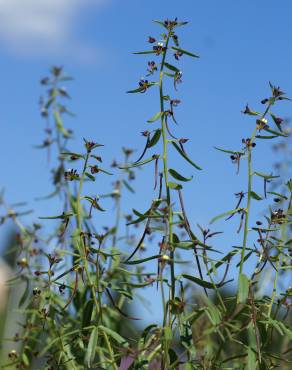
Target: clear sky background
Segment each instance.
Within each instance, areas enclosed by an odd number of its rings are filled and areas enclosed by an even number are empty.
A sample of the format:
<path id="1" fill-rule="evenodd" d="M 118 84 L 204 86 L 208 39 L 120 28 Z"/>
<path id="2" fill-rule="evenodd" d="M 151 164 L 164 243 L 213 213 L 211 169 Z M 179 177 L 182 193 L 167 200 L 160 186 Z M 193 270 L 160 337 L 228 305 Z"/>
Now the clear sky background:
<path id="1" fill-rule="evenodd" d="M 246 190 L 245 165 L 238 177 L 228 156 L 213 150 L 215 146 L 241 150 L 241 139 L 251 136 L 255 120 L 240 114 L 246 103 L 256 110 L 264 109 L 259 102 L 270 94 L 268 80 L 279 86 L 292 96 L 292 2 L 288 0 L 277 2 L 270 0 L 237 1 L 154 0 L 0 0 L 0 58 L 1 62 L 0 115 L 0 187 L 5 187 L 7 200 L 11 202 L 29 201 L 36 211 L 31 219 L 46 214 L 58 214 L 61 208 L 57 201 L 34 203 L 34 198 L 52 191 L 45 152 L 38 151 L 32 146 L 42 143 L 44 123 L 39 115 L 38 100 L 42 90 L 38 82 L 52 64 L 61 65 L 76 79 L 66 85 L 72 98 L 68 105 L 77 115 L 75 119 L 67 119 L 66 124 L 74 129 L 75 137 L 72 149 L 80 150 L 83 137 L 105 144 L 103 154 L 105 166 L 109 166 L 113 158 L 120 158 L 121 146 L 141 149 L 144 141 L 139 132 L 150 128 L 146 122 L 160 108 L 157 93 L 127 95 L 125 91 L 136 87 L 141 76 L 145 76 L 147 57 L 131 55 L 133 51 L 148 49 L 147 39 L 149 35 L 156 37 L 162 30 L 150 20 L 178 17 L 191 23 L 178 31 L 182 47 L 200 55 L 200 59 L 182 58 L 180 65 L 183 72 L 183 81 L 176 96 L 183 101 L 177 109 L 178 127 L 174 128 L 178 136 L 191 138 L 187 148 L 191 157 L 204 168 L 204 172 L 195 172 L 176 157 L 171 155 L 172 167 L 183 170 L 186 175 L 194 175 L 193 183 L 185 185 L 187 211 L 193 225 L 199 223 L 206 227 L 214 215 L 232 209 L 235 204 L 234 193 Z M 146 210 L 151 201 L 153 184 L 152 167 L 139 173 L 136 185 L 137 193 L 126 198 L 136 209 Z M 222 221 L 213 226 L 217 230 L 226 230 L 225 234 L 217 238 L 217 247 L 225 251 L 242 239 L 235 236 L 239 220 L 235 218 L 227 225 Z M 262 141 L 256 147 L 256 169 L 263 172 L 268 171 L 277 159 L 271 150 L 269 141 Z M 274 111 L 285 117 L 291 116 L 291 106 L 284 102 L 281 108 Z M 96 193 L 107 192 L 110 181 L 96 182 Z M 262 206 L 255 205 L 255 218 L 260 217 Z M 0 231 L 1 243 L 6 233 Z M 104 224 L 111 219 L 104 215 Z M 263 191 L 259 186 L 256 191 Z"/>

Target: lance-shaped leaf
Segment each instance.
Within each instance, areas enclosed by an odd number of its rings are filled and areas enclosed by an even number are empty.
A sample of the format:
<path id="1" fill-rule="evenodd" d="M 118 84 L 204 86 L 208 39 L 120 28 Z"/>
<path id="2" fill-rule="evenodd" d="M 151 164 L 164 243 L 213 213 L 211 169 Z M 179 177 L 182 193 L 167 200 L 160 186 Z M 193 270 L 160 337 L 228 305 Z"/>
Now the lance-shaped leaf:
<path id="1" fill-rule="evenodd" d="M 164 63 L 165 68 L 166 67 L 170 70 L 176 72 L 180 72 L 180 70 L 176 67 L 168 63 Z"/>
<path id="2" fill-rule="evenodd" d="M 282 199 L 287 200 L 288 199 L 287 196 L 284 195 L 276 192 L 271 192 L 273 191 L 269 192 L 266 193 L 273 195 L 274 195 Z"/>
<path id="3" fill-rule="evenodd" d="M 248 297 L 249 289 L 249 281 L 246 275 L 242 273 L 239 275 L 238 286 L 238 290 L 237 303 L 245 303 Z"/>
<path id="4" fill-rule="evenodd" d="M 273 139 L 278 137 L 278 135 L 256 135 L 256 138 L 259 139 L 265 140 L 269 139 Z"/>
<path id="5" fill-rule="evenodd" d="M 184 159 L 188 162 L 194 167 L 199 170 L 202 170 L 202 168 L 200 167 L 192 161 L 182 149 L 178 146 L 176 142 L 172 141 L 171 142 L 174 147 Z"/>
<path id="6" fill-rule="evenodd" d="M 177 171 L 173 169 L 169 169 L 169 172 L 171 176 L 177 180 L 185 182 L 192 180 L 193 176 L 192 176 L 189 178 L 187 178 L 178 173 Z"/>
<path id="7" fill-rule="evenodd" d="M 98 339 L 98 327 L 94 327 L 90 335 L 87 349 L 85 357 L 85 364 L 89 367 L 87 368 L 92 368 L 96 352 L 96 348 Z"/>
<path id="8" fill-rule="evenodd" d="M 62 213 L 62 214 L 57 216 L 53 216 L 39 217 L 39 219 L 65 219 L 75 215 L 74 213 Z"/>
<path id="9" fill-rule="evenodd" d="M 142 87 L 139 87 L 135 89 L 128 91 L 126 92 L 129 93 L 138 93 L 143 92 L 145 91 L 145 87 L 144 86 L 140 86 Z M 157 83 L 155 82 L 149 82 L 147 85 L 146 89 L 147 89 L 155 85 L 157 85 Z"/>
<path id="10" fill-rule="evenodd" d="M 236 208 L 236 209 L 229 211 L 223 213 L 218 215 L 211 219 L 210 224 L 211 224 L 218 220 L 227 216 L 233 215 L 233 214 L 237 213 L 240 209 L 241 208 Z"/>
<path id="11" fill-rule="evenodd" d="M 151 123 L 156 121 L 162 117 L 164 112 L 158 112 L 146 122 Z"/>
<path id="12" fill-rule="evenodd" d="M 209 271 L 209 273 L 211 273 L 220 267 L 222 264 L 229 263 L 229 262 L 233 256 L 239 253 L 240 251 L 239 249 L 235 249 L 233 250 L 223 257 L 220 261 L 216 262 L 216 263 Z"/>
<path id="13" fill-rule="evenodd" d="M 150 162 L 159 158 L 159 155 L 153 155 L 153 156 L 149 158 L 139 162 L 136 162 L 130 165 L 126 166 L 119 166 L 120 169 L 127 169 L 131 168 L 138 167 L 142 166 Z"/>
<path id="14" fill-rule="evenodd" d="M 130 261 L 124 261 L 123 264 L 131 265 L 140 264 L 151 260 L 156 259 L 161 257 L 161 255 L 155 255 L 153 256 L 141 259 Z"/>
<path id="15" fill-rule="evenodd" d="M 158 142 L 161 136 L 161 129 L 156 129 L 152 137 L 148 143 L 147 148 L 150 148 L 156 145 Z"/>
<path id="16" fill-rule="evenodd" d="M 245 153 L 241 151 L 235 151 L 223 149 L 218 147 L 213 147 L 217 150 L 225 153 L 231 154 L 235 154 L 234 155 L 238 154 L 242 155 Z"/>
<path id="17" fill-rule="evenodd" d="M 288 137 L 288 135 L 283 133 L 282 132 L 273 130 L 269 128 L 264 128 L 264 131 L 268 132 L 274 135 L 284 137 Z"/>
<path id="18" fill-rule="evenodd" d="M 146 50 L 148 51 L 134 52 L 133 53 L 133 54 L 138 55 L 150 54 L 154 54 L 157 52 L 154 50 Z"/>
<path id="19" fill-rule="evenodd" d="M 280 131 L 282 132 L 282 129 L 281 124 L 283 120 L 282 119 L 277 117 L 272 113 L 270 113 L 271 116 L 274 122 L 279 130 Z"/>
<path id="20" fill-rule="evenodd" d="M 210 289 L 214 289 L 219 288 L 231 281 L 231 280 L 225 282 L 220 284 L 214 284 L 210 282 L 200 279 L 190 275 L 184 274 L 182 274 L 182 277 L 195 283 L 199 285 L 204 288 Z"/>
<path id="21" fill-rule="evenodd" d="M 186 50 L 176 47 L 172 46 L 171 48 L 176 51 L 178 51 L 182 53 L 195 58 L 199 58 L 199 56 L 192 53 Z"/>
<path id="22" fill-rule="evenodd" d="M 267 180 L 278 178 L 281 176 L 277 176 L 276 174 L 276 176 L 271 174 L 269 175 L 264 173 L 258 172 L 254 172 L 254 175 L 256 175 Z"/>
<path id="23" fill-rule="evenodd" d="M 91 299 L 86 302 L 83 310 L 82 321 L 82 328 L 84 328 L 90 325 L 92 315 L 94 304 L 93 299 Z"/>
<path id="24" fill-rule="evenodd" d="M 87 172 L 85 172 L 85 174 L 91 181 L 95 181 L 95 177 L 91 174 Z"/>
<path id="25" fill-rule="evenodd" d="M 116 332 L 109 328 L 102 325 L 99 325 L 98 329 L 107 334 L 111 337 L 121 345 L 125 347 L 128 347 L 129 344 L 128 343 L 123 337 Z"/>
<path id="26" fill-rule="evenodd" d="M 253 199 L 260 201 L 258 200 L 263 200 L 263 198 L 256 193 L 257 192 L 252 191 L 251 190 L 250 195 Z"/>
<path id="27" fill-rule="evenodd" d="M 125 186 L 131 193 L 135 193 L 135 191 L 132 187 L 126 180 L 122 180 L 122 181 Z"/>
<path id="28" fill-rule="evenodd" d="M 62 152 L 61 155 L 66 156 L 72 156 L 76 158 L 85 158 L 85 157 L 84 155 L 72 152 Z"/>

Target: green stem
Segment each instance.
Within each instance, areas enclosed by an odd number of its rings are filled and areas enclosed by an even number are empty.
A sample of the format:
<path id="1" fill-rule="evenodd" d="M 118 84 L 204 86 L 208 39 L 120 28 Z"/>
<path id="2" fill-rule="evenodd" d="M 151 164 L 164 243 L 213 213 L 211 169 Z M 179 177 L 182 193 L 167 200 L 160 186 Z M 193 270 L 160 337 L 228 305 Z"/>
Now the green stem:
<path id="1" fill-rule="evenodd" d="M 252 175 L 253 177 L 252 168 L 252 145 L 255 139 L 257 132 L 257 127 L 255 127 L 251 137 L 248 149 L 248 186 L 247 203 L 245 218 L 244 228 L 243 247 L 242 249 L 241 256 L 239 274 L 242 274 L 246 248 L 247 246 L 248 231 L 249 223 L 249 219 L 251 202 L 252 182 Z M 265 111 L 262 115 L 260 119 L 263 119 L 268 113 L 270 109 L 271 105 L 271 103 L 269 103 Z"/>
<path id="2" fill-rule="evenodd" d="M 171 280 L 171 300 L 174 300 L 175 296 L 175 281 L 174 260 L 173 237 L 172 229 L 173 225 L 173 213 L 171 203 L 171 198 L 170 189 L 168 181 L 168 165 L 167 150 L 168 140 L 167 136 L 165 118 L 164 114 L 162 114 L 161 119 L 161 126 L 163 142 L 163 169 L 167 200 L 168 212 L 168 223 L 169 227 L 168 231 L 169 235 L 168 239 L 170 248 L 170 258 Z M 159 87 L 160 95 L 160 109 L 161 113 L 164 113 L 164 109 L 163 78 L 164 74 L 163 71 L 169 42 L 171 31 L 170 31 L 167 36 L 165 47 L 163 53 L 160 71 Z M 171 312 L 169 315 L 170 319 L 169 321 L 171 322 Z"/>

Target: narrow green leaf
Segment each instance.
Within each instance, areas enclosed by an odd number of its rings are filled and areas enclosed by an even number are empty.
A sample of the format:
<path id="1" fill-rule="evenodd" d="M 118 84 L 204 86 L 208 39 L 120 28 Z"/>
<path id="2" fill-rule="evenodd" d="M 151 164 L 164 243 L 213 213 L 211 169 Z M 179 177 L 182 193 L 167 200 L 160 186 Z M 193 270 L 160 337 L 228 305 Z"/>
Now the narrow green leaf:
<path id="1" fill-rule="evenodd" d="M 157 155 L 153 155 L 153 156 L 149 158 L 139 162 L 136 162 L 130 165 L 126 166 L 119 166 L 120 169 L 127 169 L 131 168 L 138 167 L 142 166 L 150 162 L 159 158 L 159 156 Z"/>
<path id="2" fill-rule="evenodd" d="M 163 114 L 163 112 L 157 112 L 154 116 L 150 118 L 147 122 L 150 123 L 154 122 L 161 118 L 161 117 Z"/>
<path id="3" fill-rule="evenodd" d="M 252 349 L 253 348 L 248 347 L 248 355 L 247 366 L 247 370 L 255 370 L 257 368 L 257 364 L 256 355 Z"/>
<path id="4" fill-rule="evenodd" d="M 161 255 L 155 255 L 153 256 L 141 259 L 122 262 L 123 264 L 130 265 L 140 264 L 151 260 L 156 259 L 161 257 Z"/>
<path id="5" fill-rule="evenodd" d="M 135 193 L 135 191 L 131 186 L 126 180 L 124 180 L 122 181 L 125 186 L 131 193 Z"/>
<path id="6" fill-rule="evenodd" d="M 272 179 L 278 178 L 281 176 L 273 176 L 271 173 L 270 175 L 259 172 L 254 172 L 254 174 L 267 180 Z"/>
<path id="7" fill-rule="evenodd" d="M 276 192 L 270 191 L 272 192 L 266 192 L 269 194 L 274 195 L 282 199 L 287 200 L 288 199 L 287 196 L 284 195 Z"/>
<path id="8" fill-rule="evenodd" d="M 240 252 L 240 250 L 236 249 L 233 250 L 226 255 L 219 261 L 215 264 L 214 268 L 212 268 L 208 271 L 211 273 L 216 269 L 218 269 L 221 265 L 226 263 L 226 262 L 230 261 L 232 257 Z"/>
<path id="9" fill-rule="evenodd" d="M 102 325 L 98 325 L 100 326 L 98 328 L 102 331 L 107 334 L 111 337 L 121 345 L 125 347 L 128 347 L 129 344 L 127 342 L 123 337 L 116 332 L 109 328 Z"/>
<path id="10" fill-rule="evenodd" d="M 194 167 L 199 170 L 202 170 L 202 168 L 200 167 L 191 160 L 183 150 L 182 152 L 182 149 L 173 141 L 171 141 L 171 142 L 174 147 L 184 159 L 188 162 Z"/>
<path id="11" fill-rule="evenodd" d="M 259 200 L 263 200 L 263 198 L 253 191 L 251 191 L 250 194 L 252 198 L 259 201 Z"/>
<path id="12" fill-rule="evenodd" d="M 239 208 L 236 208 L 236 209 L 222 213 L 218 215 L 211 219 L 210 224 L 211 224 L 218 220 L 227 216 L 233 215 L 234 214 L 238 212 L 239 210 Z"/>
<path id="13" fill-rule="evenodd" d="M 271 116 L 273 120 L 280 132 L 282 132 L 282 128 L 280 123 L 279 125 L 278 119 L 274 114 L 270 113 Z"/>
<path id="14" fill-rule="evenodd" d="M 145 87 L 139 87 L 137 88 L 126 92 L 129 93 L 138 93 L 143 92 L 145 91 Z M 147 85 L 147 89 L 155 85 L 157 85 L 157 83 L 155 82 L 149 82 Z"/>
<path id="15" fill-rule="evenodd" d="M 95 181 L 95 177 L 91 174 L 87 172 L 85 172 L 85 174 L 91 181 Z"/>
<path id="16" fill-rule="evenodd" d="M 279 137 L 276 135 L 269 136 L 267 135 L 256 135 L 256 138 L 259 139 L 267 140 L 268 139 L 273 139 Z"/>
<path id="17" fill-rule="evenodd" d="M 182 278 L 183 277 L 201 286 L 202 287 L 209 289 L 212 289 L 219 288 L 231 281 L 230 280 L 220 284 L 213 284 L 204 280 L 200 279 L 190 275 L 184 274 L 182 274 Z"/>
<path id="18" fill-rule="evenodd" d="M 273 130 L 269 128 L 264 128 L 264 131 L 268 132 L 274 135 L 284 137 L 288 137 L 288 135 L 283 133 L 282 132 Z"/>
<path id="19" fill-rule="evenodd" d="M 182 53 L 195 58 L 199 58 L 199 56 L 192 53 L 186 50 L 176 47 L 172 46 L 171 48 L 176 51 L 178 51 Z"/>
<path id="20" fill-rule="evenodd" d="M 85 363 L 87 364 L 88 368 L 91 368 L 93 365 L 95 357 L 96 352 L 96 348 L 98 339 L 98 327 L 94 327 L 94 328 L 91 333 L 90 336 L 86 353 L 85 358 Z"/>
<path id="21" fill-rule="evenodd" d="M 193 176 L 192 176 L 189 178 L 187 178 L 178 173 L 177 171 L 173 169 L 169 169 L 169 172 L 171 176 L 177 180 L 185 182 L 189 181 L 193 179 Z"/>
<path id="22" fill-rule="evenodd" d="M 249 291 L 249 280 L 245 274 L 241 273 L 239 276 L 238 285 L 238 290 L 237 303 L 245 303 L 248 297 Z"/>
<path id="23" fill-rule="evenodd" d="M 242 155 L 244 154 L 243 152 L 228 150 L 217 147 L 213 147 L 217 150 L 225 153 L 232 154 L 238 154 Z"/>
<path id="24" fill-rule="evenodd" d="M 82 328 L 89 326 L 91 321 L 91 318 L 93 310 L 94 303 L 92 299 L 91 299 L 87 301 L 84 307 L 82 318 Z"/>
<path id="25" fill-rule="evenodd" d="M 165 66 L 170 70 L 175 72 L 179 72 L 180 70 L 176 67 L 168 63 L 164 63 Z"/>
<path id="26" fill-rule="evenodd" d="M 150 148 L 156 145 L 158 142 L 161 136 L 161 129 L 156 129 L 154 133 L 147 146 L 147 148 Z"/>
<path id="27" fill-rule="evenodd" d="M 74 213 L 66 213 L 68 214 L 63 213 L 63 214 L 57 216 L 53 216 L 39 217 L 39 219 L 65 219 L 75 215 Z"/>
<path id="28" fill-rule="evenodd" d="M 148 50 L 146 51 L 139 52 L 135 52 L 132 54 L 139 55 L 150 54 L 154 54 L 157 52 L 154 50 Z"/>

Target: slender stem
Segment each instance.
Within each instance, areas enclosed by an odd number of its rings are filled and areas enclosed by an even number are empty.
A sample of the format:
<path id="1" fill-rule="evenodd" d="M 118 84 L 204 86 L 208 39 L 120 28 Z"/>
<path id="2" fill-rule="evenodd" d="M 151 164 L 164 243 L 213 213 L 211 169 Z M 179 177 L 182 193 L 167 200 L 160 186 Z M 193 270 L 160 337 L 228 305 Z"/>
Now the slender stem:
<path id="1" fill-rule="evenodd" d="M 163 169 L 167 200 L 168 212 L 168 222 L 169 226 L 168 230 L 169 234 L 168 240 L 170 248 L 170 258 L 171 280 L 171 300 L 174 300 L 175 296 L 175 280 L 174 261 L 173 238 L 172 228 L 173 226 L 173 214 L 171 202 L 171 198 L 170 189 L 168 181 L 168 169 L 167 146 L 168 145 L 167 132 L 165 118 L 164 113 L 161 117 L 161 126 L 163 142 Z M 169 31 L 166 41 L 165 48 L 163 53 L 160 71 L 159 87 L 160 95 L 160 110 L 162 114 L 164 110 L 164 105 L 163 82 L 163 78 L 164 74 L 163 71 L 169 42 L 171 31 Z M 171 321 L 171 312 L 170 314 L 170 323 Z"/>
<path id="2" fill-rule="evenodd" d="M 248 231 L 249 223 L 249 219 L 251 203 L 252 185 L 253 170 L 252 169 L 252 145 L 255 139 L 257 132 L 258 128 L 256 127 L 255 126 L 248 148 L 248 183 L 247 202 L 247 206 L 245 212 L 246 212 L 245 217 L 244 230 L 243 245 L 241 255 L 241 259 L 240 263 L 239 274 L 242 274 L 246 248 L 247 246 Z M 270 109 L 271 105 L 271 103 L 269 103 L 266 109 L 262 115 L 260 119 L 262 120 L 268 113 Z"/>

